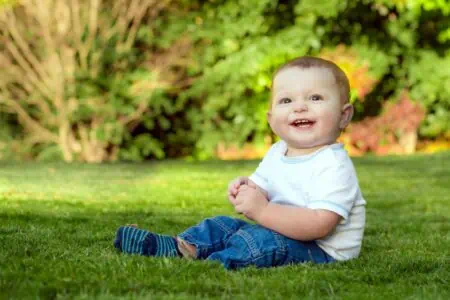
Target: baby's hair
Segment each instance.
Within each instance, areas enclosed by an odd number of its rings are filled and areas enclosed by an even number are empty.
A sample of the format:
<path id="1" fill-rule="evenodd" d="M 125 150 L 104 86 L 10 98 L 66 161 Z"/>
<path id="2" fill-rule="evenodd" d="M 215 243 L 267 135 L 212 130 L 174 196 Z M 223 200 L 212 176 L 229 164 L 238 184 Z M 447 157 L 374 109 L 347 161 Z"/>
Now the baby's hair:
<path id="1" fill-rule="evenodd" d="M 350 88 L 349 81 L 343 70 L 334 63 L 330 61 L 321 58 L 308 56 L 302 56 L 289 61 L 277 69 L 273 76 L 273 80 L 279 72 L 285 69 L 296 67 L 302 69 L 306 69 L 315 67 L 328 69 L 333 75 L 336 81 L 336 83 L 339 89 L 341 100 L 344 104 L 345 103 L 349 102 L 349 98 Z"/>

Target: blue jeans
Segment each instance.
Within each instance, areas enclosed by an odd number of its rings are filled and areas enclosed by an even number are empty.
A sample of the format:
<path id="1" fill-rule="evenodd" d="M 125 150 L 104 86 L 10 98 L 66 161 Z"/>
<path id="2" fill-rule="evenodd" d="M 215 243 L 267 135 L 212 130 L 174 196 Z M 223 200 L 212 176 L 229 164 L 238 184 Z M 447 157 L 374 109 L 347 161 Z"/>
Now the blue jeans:
<path id="1" fill-rule="evenodd" d="M 204 220 L 199 224 L 188 229 L 178 236 L 190 244 L 195 245 L 197 250 L 196 257 L 199 259 L 205 259 L 214 261 L 218 261 L 227 269 L 237 269 L 252 265 L 259 268 L 277 266 L 307 262 L 322 263 L 334 262 L 335 260 L 320 248 L 314 241 L 304 242 L 291 239 L 271 230 L 256 224 L 251 224 L 239 219 L 223 216 L 219 216 Z"/>

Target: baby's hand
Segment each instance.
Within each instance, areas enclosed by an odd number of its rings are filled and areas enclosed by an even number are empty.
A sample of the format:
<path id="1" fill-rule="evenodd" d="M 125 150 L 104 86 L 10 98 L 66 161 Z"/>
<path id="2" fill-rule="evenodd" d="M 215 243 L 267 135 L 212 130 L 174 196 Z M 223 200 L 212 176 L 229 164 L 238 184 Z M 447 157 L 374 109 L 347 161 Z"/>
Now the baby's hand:
<path id="1" fill-rule="evenodd" d="M 230 182 L 228 188 L 228 199 L 233 206 L 234 206 L 238 203 L 236 203 L 236 198 L 240 189 L 241 186 L 244 185 L 248 184 L 249 180 L 248 181 L 248 177 L 238 177 Z"/>
<path id="2" fill-rule="evenodd" d="M 237 213 L 244 214 L 249 220 L 257 221 L 268 204 L 268 200 L 264 194 L 255 186 L 249 185 L 242 185 L 236 198 L 236 202 L 235 209 Z"/>
<path id="3" fill-rule="evenodd" d="M 242 184 L 238 189 L 238 192 L 235 198 L 234 205 L 235 206 L 242 204 L 245 200 L 245 193 L 247 190 L 253 188 L 246 184 Z"/>

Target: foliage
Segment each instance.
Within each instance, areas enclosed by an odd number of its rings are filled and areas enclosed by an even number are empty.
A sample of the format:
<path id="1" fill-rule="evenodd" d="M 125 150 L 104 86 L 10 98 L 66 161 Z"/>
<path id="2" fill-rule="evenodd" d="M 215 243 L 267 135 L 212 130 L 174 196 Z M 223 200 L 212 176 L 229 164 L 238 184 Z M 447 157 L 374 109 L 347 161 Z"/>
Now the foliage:
<path id="1" fill-rule="evenodd" d="M 6 160 L 15 159 L 14 154 L 17 151 L 14 151 L 14 126 L 11 125 L 12 121 L 10 120 L 10 116 L 6 114 L 0 114 L 0 160 Z"/>
<path id="2" fill-rule="evenodd" d="M 356 120 L 361 120 L 366 116 L 379 114 L 386 98 L 398 94 L 406 88 L 412 88 L 411 98 L 427 109 L 427 119 L 421 126 L 421 133 L 436 138 L 450 128 L 444 120 L 448 120 L 447 115 L 440 113 L 440 126 L 432 110 L 437 109 L 433 104 L 427 105 L 422 98 L 416 96 L 423 83 L 413 78 L 417 74 L 427 74 L 419 71 L 426 60 L 419 60 L 421 47 L 432 45 L 436 50 L 433 54 L 443 63 L 439 53 L 448 49 L 449 43 L 438 38 L 446 29 L 446 8 L 441 5 L 431 5 L 423 2 L 393 1 L 354 1 L 350 2 L 314 1 L 280 2 L 275 6 L 270 1 L 257 1 L 259 5 L 254 4 L 250 14 L 247 5 L 230 2 L 223 5 L 219 1 L 213 9 L 209 3 L 198 13 L 202 21 L 188 34 L 208 41 L 208 46 L 198 60 L 200 75 L 182 96 L 199 102 L 198 107 L 189 113 L 191 124 L 200 137 L 197 144 L 200 156 L 211 154 L 222 141 L 230 144 L 243 143 L 249 140 L 260 145 L 270 133 L 265 118 L 268 102 L 271 77 L 274 71 L 280 64 L 293 57 L 308 54 L 316 55 L 331 59 L 339 64 L 351 79 L 352 98 L 357 110 Z M 241 30 L 224 30 L 220 16 L 227 16 L 227 24 L 245 24 L 250 27 L 240 26 Z M 229 15 L 227 9 L 234 4 L 242 14 Z M 259 27 L 260 33 L 250 25 L 260 22 L 261 18 L 269 21 Z M 441 84 L 431 88 L 437 92 L 445 81 L 445 71 L 441 71 Z M 439 29 L 433 33 L 426 29 L 424 20 L 429 25 Z M 439 126 L 440 130 L 429 131 L 430 126 Z M 272 23 L 273 16 L 282 21 Z M 439 100 L 431 95 L 434 104 Z"/>
<path id="3" fill-rule="evenodd" d="M 445 57 L 440 57 L 435 53 L 429 50 L 423 50 L 418 53 L 419 57 L 414 63 L 411 63 L 408 69 L 408 77 L 411 88 L 411 96 L 421 102 L 426 108 L 428 112 L 425 121 L 422 126 L 420 133 L 425 136 L 432 137 L 443 135 L 450 138 L 450 91 L 449 87 L 450 79 L 450 50 Z"/>
<path id="4" fill-rule="evenodd" d="M 3 42 L 0 48 L 0 101 L 4 111 L 16 115 L 25 133 L 20 143 L 36 152 L 38 158 L 59 156 L 67 161 L 78 160 L 92 162 L 99 162 L 118 158 L 135 159 L 152 154 L 159 158 L 164 157 L 161 142 L 149 133 L 130 135 L 140 123 L 151 129 L 158 123 L 163 125 L 167 121 L 161 112 L 171 115 L 175 110 L 165 89 L 176 89 L 181 72 L 170 70 L 170 64 L 160 63 L 174 56 L 172 48 L 153 56 L 151 51 L 142 51 L 143 44 L 140 40 L 139 30 L 143 22 L 151 22 L 169 3 L 149 0 L 110 3 L 98 0 L 82 1 L 41 1 L 27 0 L 11 8 L 0 10 L 0 36 Z M 173 45 L 188 50 L 189 44 L 180 42 Z M 180 58 L 184 55 L 177 50 L 176 57 Z"/>
<path id="5" fill-rule="evenodd" d="M 285 61 L 294 57 L 311 53 L 330 58 L 335 58 L 351 77 L 355 99 L 364 97 L 370 90 L 374 83 L 386 73 L 392 60 L 380 50 L 362 41 L 358 41 L 351 47 L 340 45 L 334 55 L 336 44 L 332 45 L 322 44 L 326 25 L 321 25 L 321 21 L 333 22 L 340 10 L 346 9 L 342 5 L 327 11 L 335 13 L 320 15 L 325 12 L 317 2 L 302 1 L 295 5 L 281 4 L 274 6 L 272 1 L 255 1 L 259 4 L 232 4 L 243 6 L 239 7 L 240 14 L 233 15 L 233 19 L 227 19 L 227 24 L 222 24 L 214 16 L 228 15 L 226 10 L 230 4 L 215 7 L 214 13 L 210 13 L 207 6 L 202 14 L 205 19 L 193 36 L 198 35 L 209 41 L 205 56 L 214 58 L 199 61 L 204 71 L 186 92 L 181 96 L 200 101 L 198 108 L 190 112 L 189 120 L 200 137 L 197 144 L 198 155 L 210 155 L 219 142 L 239 144 L 250 139 L 257 143 L 262 143 L 269 133 L 266 118 L 271 80 L 274 70 Z M 257 28 L 264 33 L 241 26 L 241 30 L 224 30 L 228 24 L 255 24 L 254 20 L 260 20 L 265 18 L 270 21 Z M 269 15 L 280 17 L 285 14 L 293 18 L 287 24 L 271 23 Z M 222 44 L 233 45 L 225 55 L 216 49 L 228 49 Z M 359 52 L 372 55 L 372 60 L 357 55 Z M 254 14 L 259 11 L 260 16 L 256 18 Z M 253 14 L 245 12 L 249 9 Z M 246 34 L 246 39 L 240 38 Z M 312 15 L 313 11 L 319 15 Z M 218 31 L 224 34 L 217 35 Z"/>
<path id="6" fill-rule="evenodd" d="M 308 264 L 268 269 L 249 268 L 236 272 L 225 271 L 221 265 L 204 261 L 152 258 L 118 254 L 112 246 L 116 229 L 123 224 L 136 223 L 143 228 L 170 235 L 175 235 L 205 218 L 218 215 L 236 216 L 226 199 L 226 183 L 233 178 L 254 171 L 257 161 L 214 161 L 190 163 L 179 161 L 169 161 L 134 164 L 103 164 L 99 165 L 48 163 L 2 163 L 0 170 L 0 299 L 76 299 L 279 299 L 450 299 L 449 283 L 450 271 L 448 267 L 450 199 L 450 152 L 438 155 L 395 157 L 367 157 L 354 159 L 361 188 L 368 201 L 367 222 L 361 255 L 357 260 L 329 265 Z"/>
<path id="7" fill-rule="evenodd" d="M 409 154 L 415 151 L 417 143 L 417 130 L 425 114 L 420 105 L 411 101 L 407 93 L 403 93 L 397 103 L 386 102 L 383 112 L 377 117 L 369 117 L 358 123 L 350 124 L 346 132 L 341 137 L 342 141 L 346 144 L 351 154 L 356 155 L 360 155 L 370 151 L 380 155 L 393 154 Z"/>
<path id="8" fill-rule="evenodd" d="M 24 139 L 22 143 L 29 146 L 37 156 L 56 145 L 65 160 L 84 160 L 99 161 L 116 159 L 137 160 L 148 157 L 192 156 L 198 158 L 207 158 L 217 154 L 225 147 L 238 147 L 246 143 L 261 145 L 273 137 L 266 120 L 272 75 L 278 66 L 287 60 L 300 55 L 316 55 L 333 60 L 344 69 L 351 81 L 351 97 L 356 109 L 355 121 L 380 115 L 386 99 L 398 99 L 403 90 L 409 91 L 411 99 L 426 108 L 426 116 L 419 128 L 419 136 L 433 139 L 448 138 L 450 127 L 448 91 L 445 84 L 448 80 L 450 35 L 449 4 L 440 0 L 379 0 L 333 1 L 302 0 L 276 1 L 267 0 L 227 1 L 176 0 L 155 2 L 151 0 L 117 1 L 131 6 L 121 10 L 126 16 L 117 15 L 117 23 L 111 13 L 113 8 L 111 2 L 96 0 L 78 0 L 74 2 L 86 8 L 80 10 L 80 22 L 84 23 L 83 32 L 67 17 L 48 23 L 53 28 L 50 37 L 62 45 L 58 48 L 52 47 L 46 39 L 37 39 L 32 36 L 46 36 L 44 28 L 38 21 L 26 35 L 23 28 L 37 19 L 39 9 L 23 9 L 29 3 L 53 3 L 53 1 L 29 1 L 6 14 L 9 18 L 24 13 L 29 17 L 4 20 L 3 36 L 21 47 L 11 30 L 16 27 L 41 67 L 28 73 L 20 60 L 30 63 L 35 68 L 33 57 L 22 53 L 22 59 L 11 57 L 11 52 L 0 43 L 0 71 L 4 78 L 16 77 L 0 83 L 3 94 L 3 108 L 19 117 Z M 98 20 L 96 30 L 89 19 L 90 3 L 102 3 L 102 13 L 94 13 Z M 45 118 L 35 101 L 46 102 L 54 116 Z M 34 134 L 36 127 L 24 116 L 24 112 L 48 131 Z M 55 112 L 62 112 L 54 102 L 64 103 L 68 117 L 55 118 Z M 72 11 L 70 4 L 58 4 L 49 14 L 61 11 L 58 7 L 66 5 L 66 11 Z M 61 69 L 57 59 L 70 62 L 73 67 Z M 127 22 L 131 28 L 110 33 Z M 62 69 L 66 74 L 62 78 L 64 89 L 58 81 Z M 65 125 L 55 124 L 55 119 L 64 120 Z M 5 65 L 5 56 L 10 57 Z"/>
<path id="9" fill-rule="evenodd" d="M 0 0 L 0 7 L 3 6 L 11 5 L 16 3 L 18 1 L 16 0 Z"/>
<path id="10" fill-rule="evenodd" d="M 325 59 L 333 61 L 340 66 L 346 74 L 349 80 L 351 88 L 351 102 L 355 103 L 357 101 L 364 102 L 366 95 L 372 91 L 380 78 L 388 72 L 389 65 L 392 63 L 392 58 L 390 58 L 378 49 L 374 47 L 371 48 L 366 45 L 353 44 L 351 48 L 340 44 L 336 48 L 323 50 L 319 56 Z"/>

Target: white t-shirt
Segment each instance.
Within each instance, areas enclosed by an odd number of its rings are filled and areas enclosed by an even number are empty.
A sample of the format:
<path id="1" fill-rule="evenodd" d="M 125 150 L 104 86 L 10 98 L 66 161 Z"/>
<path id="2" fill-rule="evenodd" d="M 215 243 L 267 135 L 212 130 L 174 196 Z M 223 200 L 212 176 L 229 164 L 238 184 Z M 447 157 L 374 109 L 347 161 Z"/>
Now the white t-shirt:
<path id="1" fill-rule="evenodd" d="M 249 178 L 268 193 L 269 202 L 315 209 L 325 209 L 336 213 L 342 217 L 341 221 L 329 235 L 316 241 L 320 248 L 337 260 L 347 260 L 358 256 L 360 252 L 365 224 L 365 201 L 362 196 L 353 164 L 342 144 L 333 144 L 322 148 L 308 155 L 293 157 L 284 156 L 288 147 L 284 141 L 279 141 L 272 146 L 256 170 Z"/>

